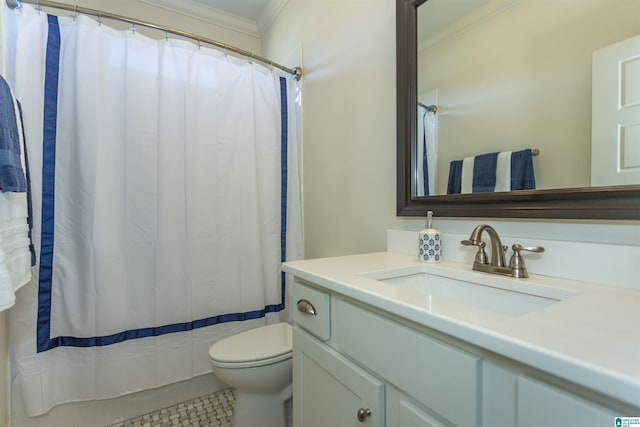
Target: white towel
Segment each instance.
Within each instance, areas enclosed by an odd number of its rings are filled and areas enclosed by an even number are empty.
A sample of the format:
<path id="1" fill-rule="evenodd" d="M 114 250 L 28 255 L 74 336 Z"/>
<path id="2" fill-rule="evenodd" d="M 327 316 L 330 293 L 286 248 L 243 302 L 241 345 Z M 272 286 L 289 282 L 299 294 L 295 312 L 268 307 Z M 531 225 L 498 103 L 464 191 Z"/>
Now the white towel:
<path id="1" fill-rule="evenodd" d="M 475 155 L 470 157 L 464 157 L 463 162 L 461 177 L 461 194 L 469 194 L 473 192 L 473 185 L 474 167 Z"/>
<path id="2" fill-rule="evenodd" d="M 511 158 L 512 154 L 511 150 L 506 152 L 500 152 L 497 154 L 496 165 L 496 176 L 494 192 L 511 191 Z M 468 194 L 473 193 L 474 174 L 475 160 L 475 156 L 470 156 L 463 159 L 461 178 L 461 194 Z M 492 190 L 484 190 L 488 192 Z"/>
<path id="3" fill-rule="evenodd" d="M 502 152 L 498 153 L 497 159 L 496 170 L 496 177 L 495 192 L 511 191 L 511 159 L 512 151 Z"/>
<path id="4" fill-rule="evenodd" d="M 29 250 L 29 244 L 27 218 L 27 193 L 0 192 L 0 312 L 9 308 L 15 304 L 15 292 L 29 281 L 31 277 L 31 254 Z"/>

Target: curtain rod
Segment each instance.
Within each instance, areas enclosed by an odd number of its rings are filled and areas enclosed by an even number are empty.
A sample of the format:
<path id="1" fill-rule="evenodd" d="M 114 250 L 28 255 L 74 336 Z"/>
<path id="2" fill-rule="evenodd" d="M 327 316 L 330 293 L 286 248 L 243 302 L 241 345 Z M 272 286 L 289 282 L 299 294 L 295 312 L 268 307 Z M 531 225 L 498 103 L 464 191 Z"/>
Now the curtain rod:
<path id="1" fill-rule="evenodd" d="M 424 108 L 429 112 L 434 114 L 437 113 L 438 109 L 439 108 L 435 105 L 427 105 L 421 102 L 418 102 L 418 105 Z"/>
<path id="2" fill-rule="evenodd" d="M 299 67 L 290 68 L 274 62 L 245 50 L 214 40 L 199 36 L 195 34 L 169 27 L 127 17 L 102 11 L 78 6 L 74 6 L 47 0 L 6 0 L 7 5 L 13 9 L 20 6 L 19 3 L 27 3 L 41 7 L 45 7 L 57 9 L 94 16 L 100 19 L 105 18 L 125 22 L 137 26 L 142 26 L 178 36 L 194 40 L 200 43 L 204 43 L 212 45 L 224 50 L 232 52 L 279 69 L 289 74 L 297 80 L 300 80 L 303 70 Z"/>

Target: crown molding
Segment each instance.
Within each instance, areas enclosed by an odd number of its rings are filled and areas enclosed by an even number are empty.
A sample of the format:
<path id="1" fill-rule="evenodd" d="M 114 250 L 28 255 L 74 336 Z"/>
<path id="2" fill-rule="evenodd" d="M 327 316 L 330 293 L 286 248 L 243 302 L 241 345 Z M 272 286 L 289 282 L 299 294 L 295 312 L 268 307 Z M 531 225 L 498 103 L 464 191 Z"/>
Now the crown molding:
<path id="1" fill-rule="evenodd" d="M 138 1 L 198 20 L 243 33 L 260 39 L 260 34 L 257 23 L 251 20 L 217 9 L 205 6 L 202 4 L 192 0 L 182 0 L 179 2 L 168 0 L 138 0 Z M 276 12 L 268 23 L 269 26 L 277 14 Z M 278 3 L 287 0 L 274 0 Z"/>
<path id="2" fill-rule="evenodd" d="M 275 20 L 282 10 L 286 4 L 288 0 L 270 0 L 262 14 L 258 19 L 257 24 L 258 30 L 260 34 L 264 34 Z"/>

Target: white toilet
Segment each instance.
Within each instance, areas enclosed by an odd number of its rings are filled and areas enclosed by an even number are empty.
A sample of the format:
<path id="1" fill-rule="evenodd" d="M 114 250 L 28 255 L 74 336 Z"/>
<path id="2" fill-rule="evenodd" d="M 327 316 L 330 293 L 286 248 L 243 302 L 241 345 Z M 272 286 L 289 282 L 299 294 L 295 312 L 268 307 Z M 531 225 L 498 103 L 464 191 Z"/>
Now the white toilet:
<path id="1" fill-rule="evenodd" d="M 292 327 L 287 323 L 278 323 L 253 329 L 223 339 L 210 346 L 209 353 L 213 373 L 216 377 L 236 390 L 236 398 L 234 414 L 232 423 L 233 427 L 285 427 L 286 422 L 284 402 L 291 397 L 292 367 Z"/>

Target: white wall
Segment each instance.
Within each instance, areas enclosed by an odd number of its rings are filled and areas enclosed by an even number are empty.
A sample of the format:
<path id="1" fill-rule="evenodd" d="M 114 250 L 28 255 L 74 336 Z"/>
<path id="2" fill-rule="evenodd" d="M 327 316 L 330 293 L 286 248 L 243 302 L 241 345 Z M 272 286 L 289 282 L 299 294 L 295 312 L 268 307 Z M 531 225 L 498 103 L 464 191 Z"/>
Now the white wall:
<path id="1" fill-rule="evenodd" d="M 397 222 L 395 216 L 395 0 L 333 0 L 321 1 L 289 0 L 283 11 L 263 37 L 263 53 L 276 61 L 301 44 L 304 59 L 303 100 L 303 173 L 306 258 L 381 250 L 385 247 L 385 230 Z"/>
<path id="2" fill-rule="evenodd" d="M 0 426 L 6 426 L 10 425 L 10 387 L 9 364 L 8 328 L 7 315 L 7 311 L 0 313 Z"/>
<path id="3" fill-rule="evenodd" d="M 386 250 L 386 229 L 419 230 L 424 224 L 424 220 L 395 217 L 396 190 L 395 151 L 396 147 L 395 92 L 395 0 L 327 0 L 323 1 L 289 0 L 284 10 L 263 38 L 263 54 L 276 60 L 297 46 L 302 45 L 304 58 L 303 109 L 303 168 L 305 235 L 305 257 L 310 258 Z M 570 242 L 575 241 L 617 243 L 640 246 L 640 222 L 503 220 L 490 222 L 502 233 L 520 239 L 525 243 L 538 238 Z M 455 220 L 439 220 L 439 228 L 445 232 L 465 234 L 471 232 L 472 226 L 487 219 Z"/>

